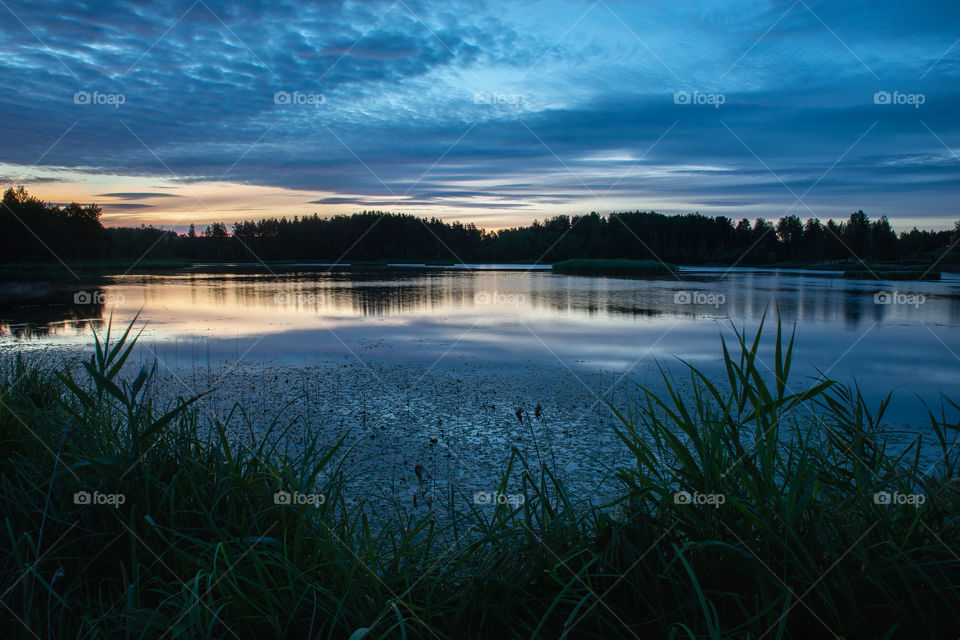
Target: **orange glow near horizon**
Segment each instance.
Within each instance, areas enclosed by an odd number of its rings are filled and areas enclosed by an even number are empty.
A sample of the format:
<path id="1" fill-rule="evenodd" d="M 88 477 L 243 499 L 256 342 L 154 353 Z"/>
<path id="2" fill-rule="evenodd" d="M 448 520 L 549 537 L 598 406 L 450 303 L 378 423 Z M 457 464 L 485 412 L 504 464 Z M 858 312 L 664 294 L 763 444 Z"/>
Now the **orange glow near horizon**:
<path id="1" fill-rule="evenodd" d="M 465 202 L 464 198 L 447 201 L 441 198 L 430 204 L 404 202 L 412 197 L 374 196 L 325 191 L 296 190 L 278 187 L 215 181 L 189 181 L 184 179 L 101 174 L 65 168 L 27 167 L 0 163 L 0 188 L 23 184 L 28 192 L 46 202 L 62 204 L 73 202 L 98 204 L 103 210 L 101 221 L 104 226 L 129 226 L 152 225 L 185 233 L 193 223 L 198 233 L 213 222 L 223 222 L 230 226 L 233 222 L 275 217 L 291 217 L 318 214 L 324 217 L 370 210 L 411 214 L 420 217 L 463 222 L 490 231 L 525 225 L 559 215 L 582 215 L 596 209 L 596 200 L 588 198 L 564 204 L 541 202 L 539 197 L 515 196 L 515 207 L 485 206 L 482 201 Z M 710 211 L 691 203 L 655 196 L 628 201 L 612 200 L 605 203 L 610 208 L 600 212 L 640 210 L 673 214 L 699 211 L 707 215 L 725 215 L 733 219 L 762 217 L 777 220 L 768 214 L 769 206 L 757 205 L 730 207 Z M 940 218 L 890 219 L 895 231 L 907 231 L 914 227 L 938 230 L 954 228 L 952 224 Z M 329 198 L 356 200 L 345 204 L 319 204 L 314 202 Z M 486 183 L 485 188 L 496 188 Z"/>
<path id="2" fill-rule="evenodd" d="M 378 197 L 224 182 L 202 181 L 195 182 L 149 177 L 91 174 L 70 170 L 31 169 L 28 175 L 17 175 L 26 168 L 0 165 L 3 188 L 23 184 L 30 193 L 46 202 L 62 204 L 73 202 L 98 204 L 103 210 L 101 221 L 105 226 L 159 226 L 185 232 L 192 222 L 199 231 L 214 222 L 232 222 L 273 217 L 350 214 L 366 210 L 380 210 L 475 224 L 479 227 L 492 230 L 521 225 L 563 213 L 579 213 L 568 206 L 562 210 L 556 205 L 529 207 L 519 206 L 515 209 L 460 207 L 438 201 L 436 205 L 404 204 L 405 197 L 398 197 L 392 207 L 382 203 L 392 201 L 391 197 Z M 358 202 L 347 204 L 318 204 L 313 201 L 336 197 L 354 197 Z"/>

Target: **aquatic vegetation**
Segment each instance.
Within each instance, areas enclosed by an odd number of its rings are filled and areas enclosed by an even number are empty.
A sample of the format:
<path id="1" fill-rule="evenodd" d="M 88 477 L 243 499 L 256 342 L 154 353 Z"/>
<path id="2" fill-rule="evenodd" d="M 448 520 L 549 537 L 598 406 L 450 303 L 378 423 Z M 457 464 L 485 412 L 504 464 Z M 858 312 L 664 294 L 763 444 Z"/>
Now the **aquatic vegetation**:
<path id="1" fill-rule="evenodd" d="M 129 372 L 130 327 L 118 339 L 98 338 L 94 356 L 80 366 L 48 366 L 19 357 L 0 373 L 0 497 L 4 516 L 0 558 L 3 637 L 39 637 L 580 638 L 673 638 L 952 637 L 960 626 L 960 468 L 955 425 L 947 424 L 946 408 L 926 418 L 943 454 L 933 467 L 920 463 L 920 442 L 894 454 L 882 437 L 887 400 L 869 408 L 858 391 L 824 379 L 800 381 L 790 377 L 794 341 L 777 325 L 772 363 L 758 356 L 767 331 L 721 343 L 725 374 L 712 380 L 690 365 L 682 382 L 664 370 L 663 387 L 643 389 L 634 403 L 617 407 L 617 436 L 634 455 L 619 473 L 619 498 L 610 504 L 584 506 L 545 457 L 533 463 L 516 450 L 504 463 L 500 484 L 480 499 L 452 491 L 419 511 L 374 512 L 345 493 L 344 440 L 327 447 L 309 439 L 291 452 L 279 444 L 286 430 L 281 413 L 260 442 L 245 441 L 204 410 L 201 399 L 192 397 L 165 404 L 152 395 L 150 367 Z M 532 417 L 518 410 L 533 436 L 554 427 L 536 407 Z M 412 470 L 422 485 L 430 472 L 421 466 Z M 506 493 L 518 478 L 522 493 Z"/>

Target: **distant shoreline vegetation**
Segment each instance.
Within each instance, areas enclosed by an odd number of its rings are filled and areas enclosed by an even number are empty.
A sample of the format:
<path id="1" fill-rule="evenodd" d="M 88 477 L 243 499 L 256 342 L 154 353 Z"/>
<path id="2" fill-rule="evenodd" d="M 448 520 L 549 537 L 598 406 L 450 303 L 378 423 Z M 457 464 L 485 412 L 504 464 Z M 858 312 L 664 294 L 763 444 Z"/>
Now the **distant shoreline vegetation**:
<path id="1" fill-rule="evenodd" d="M 941 279 L 941 273 L 937 271 L 910 270 L 904 271 L 874 270 L 853 270 L 844 272 L 843 277 L 847 279 L 864 280 L 912 280 L 937 281 Z"/>
<path id="2" fill-rule="evenodd" d="M 374 264 L 395 263 L 520 263 L 561 264 L 568 260 L 639 261 L 692 265 L 793 265 L 816 268 L 846 262 L 890 265 L 900 272 L 935 266 L 944 271 L 960 269 L 960 220 L 953 230 L 894 232 L 885 216 L 873 221 L 861 210 L 840 221 L 784 216 L 775 223 L 759 218 L 753 221 L 697 214 L 671 215 L 641 211 L 554 217 L 525 226 L 488 232 L 471 224 L 374 211 L 328 217 L 313 215 L 234 222 L 230 227 L 219 221 L 199 231 L 192 225 L 186 234 L 154 227 L 103 227 L 100 207 L 71 204 L 65 207 L 46 203 L 20 187 L 7 189 L 0 204 L 0 269 L 9 272 L 9 265 L 28 267 L 45 264 L 63 270 L 64 264 L 101 265 L 115 262 L 124 268 L 150 260 L 156 268 L 202 262 L 296 262 Z"/>
<path id="3" fill-rule="evenodd" d="M 572 259 L 553 264 L 553 271 L 561 274 L 588 275 L 652 276 L 661 275 L 673 275 L 676 270 L 676 266 L 649 260 L 622 260 L 612 259 L 606 260 Z"/>
<path id="4" fill-rule="evenodd" d="M 281 271 L 292 269 L 344 272 L 342 271 L 441 269 L 471 269 L 471 265 L 461 265 L 448 261 L 406 262 L 397 260 L 344 262 L 339 264 L 307 261 L 247 261 L 243 262 L 213 261 L 199 262 L 173 258 L 169 259 L 145 259 L 134 264 L 129 261 L 114 259 L 89 261 L 0 263 L 0 279 L 28 281 L 59 278 L 67 271 L 79 277 L 194 271 L 205 273 L 236 270 Z M 649 260 L 603 259 L 571 259 L 552 264 L 536 263 L 532 261 L 501 263 L 522 271 L 522 267 L 568 275 L 623 277 L 644 277 L 675 276 L 682 266 Z M 908 270 L 897 270 L 886 264 L 863 265 L 848 262 L 829 265 L 819 265 L 796 263 L 740 266 L 803 270 L 812 274 L 825 273 L 853 280 L 940 281 L 942 275 L 941 271 L 927 270 L 921 265 Z M 960 265 L 945 265 L 943 271 L 960 273 Z M 724 268 L 729 264 L 713 263 L 701 266 Z"/>

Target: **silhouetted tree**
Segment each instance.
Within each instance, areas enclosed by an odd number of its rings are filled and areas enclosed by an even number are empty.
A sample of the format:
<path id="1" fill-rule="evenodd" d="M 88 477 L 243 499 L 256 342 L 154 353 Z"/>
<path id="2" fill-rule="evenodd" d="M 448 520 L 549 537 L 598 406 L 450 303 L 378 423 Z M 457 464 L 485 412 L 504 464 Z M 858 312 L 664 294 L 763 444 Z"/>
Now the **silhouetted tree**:
<path id="1" fill-rule="evenodd" d="M 777 224 L 777 235 L 780 241 L 782 249 L 782 255 L 793 261 L 798 257 L 801 247 L 804 228 L 799 218 L 794 215 L 781 218 Z"/>
<path id="2" fill-rule="evenodd" d="M 880 219 L 873 222 L 870 229 L 871 253 L 871 259 L 875 260 L 884 261 L 894 260 L 898 258 L 898 239 L 889 222 L 886 216 L 882 216 Z"/>
<path id="3" fill-rule="evenodd" d="M 872 259 L 871 251 L 870 232 L 871 228 L 866 214 L 862 211 L 857 211 L 851 215 L 848 221 L 842 230 L 841 237 L 848 251 L 852 253 L 854 257 L 866 261 Z"/>
<path id="4" fill-rule="evenodd" d="M 960 244 L 960 221 L 952 231 L 910 231 L 897 237 L 885 216 L 873 222 L 860 210 L 841 223 L 810 218 L 803 224 L 797 216 L 785 216 L 775 223 L 759 218 L 754 221 L 691 214 L 670 216 L 650 211 L 628 211 L 608 214 L 560 215 L 527 225 L 487 232 L 473 225 L 376 211 L 326 217 L 316 215 L 237 221 L 230 226 L 214 221 L 199 235 L 193 223 L 184 235 L 149 226 L 103 229 L 99 207 L 73 204 L 63 207 L 46 204 L 19 187 L 4 191 L 0 211 L 0 261 L 27 261 L 108 257 L 136 260 L 143 256 L 209 260 L 295 260 L 355 262 L 397 260 L 418 261 L 536 261 L 548 263 L 574 257 L 656 259 L 683 264 L 718 263 L 768 264 L 786 261 L 813 263 L 852 261 L 856 259 L 924 263 L 947 260 L 954 263 L 958 252 L 950 244 Z"/>

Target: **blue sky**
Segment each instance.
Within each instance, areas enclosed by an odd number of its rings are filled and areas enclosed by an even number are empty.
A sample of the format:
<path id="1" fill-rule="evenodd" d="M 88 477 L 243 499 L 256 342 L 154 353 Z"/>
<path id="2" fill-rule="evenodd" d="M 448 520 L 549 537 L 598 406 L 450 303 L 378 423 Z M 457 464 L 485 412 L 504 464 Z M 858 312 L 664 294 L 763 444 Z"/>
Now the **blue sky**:
<path id="1" fill-rule="evenodd" d="M 378 209 L 465 220 L 494 229 L 562 213 L 637 209 L 747 217 L 845 217 L 855 210 L 890 217 L 896 227 L 949 228 L 959 216 L 957 194 L 960 187 L 960 5 L 948 2 L 592 2 L 292 2 L 13 2 L 1 1 L 0 184 L 22 183 L 45 200 L 101 203 L 106 224 L 204 225 L 209 221 Z"/>

